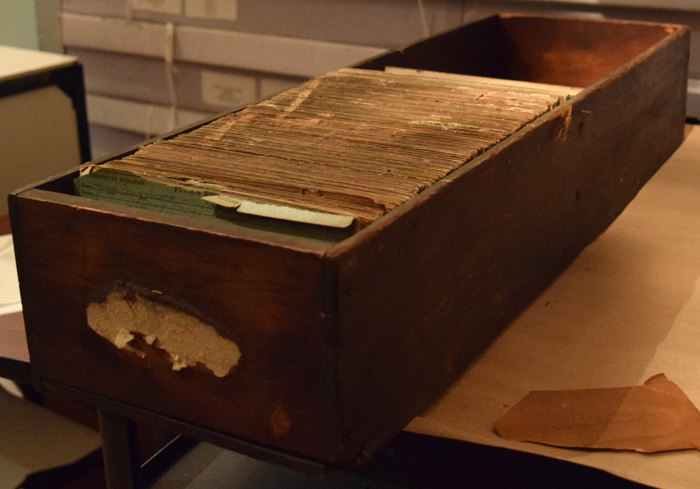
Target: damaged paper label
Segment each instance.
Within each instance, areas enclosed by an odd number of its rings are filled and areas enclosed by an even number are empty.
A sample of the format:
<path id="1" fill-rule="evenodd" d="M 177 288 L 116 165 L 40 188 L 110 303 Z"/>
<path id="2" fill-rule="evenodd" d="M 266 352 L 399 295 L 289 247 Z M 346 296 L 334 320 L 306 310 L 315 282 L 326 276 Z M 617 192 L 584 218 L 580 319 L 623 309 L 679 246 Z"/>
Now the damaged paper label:
<path id="1" fill-rule="evenodd" d="M 186 313 L 127 290 L 111 290 L 104 302 L 91 303 L 87 309 L 87 319 L 89 327 L 118 348 L 144 359 L 148 354 L 138 346 L 137 336 L 150 346 L 165 351 L 168 355 L 174 371 L 200 364 L 208 369 L 217 377 L 225 377 L 237 364 L 241 355 L 239 348 L 234 342 L 220 335 L 215 328 Z"/>
<path id="2" fill-rule="evenodd" d="M 575 448 L 630 450 L 649 453 L 700 448 L 700 412 L 676 384 L 670 381 L 661 373 L 647 380 L 644 385 L 631 387 L 530 392 L 494 423 L 496 430 L 501 437 L 512 440 L 528 441 L 557 446 Z"/>

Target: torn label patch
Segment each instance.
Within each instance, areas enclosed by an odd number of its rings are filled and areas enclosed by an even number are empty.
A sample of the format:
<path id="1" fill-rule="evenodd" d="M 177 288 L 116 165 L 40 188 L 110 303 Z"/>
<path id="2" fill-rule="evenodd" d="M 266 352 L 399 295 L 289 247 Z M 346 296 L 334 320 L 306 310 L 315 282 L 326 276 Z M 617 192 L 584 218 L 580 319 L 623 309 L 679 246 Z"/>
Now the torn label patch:
<path id="1" fill-rule="evenodd" d="M 89 327 L 120 349 L 131 353 L 143 359 L 146 355 L 134 340 L 138 334 L 146 344 L 164 351 L 168 354 L 173 370 L 179 370 L 201 364 L 211 371 L 216 377 L 225 377 L 237 364 L 241 355 L 239 348 L 234 342 L 220 335 L 215 328 L 204 323 L 198 318 L 176 309 L 144 297 L 136 293 L 123 290 L 111 290 L 104 302 L 92 303 L 87 307 L 87 319 Z"/>

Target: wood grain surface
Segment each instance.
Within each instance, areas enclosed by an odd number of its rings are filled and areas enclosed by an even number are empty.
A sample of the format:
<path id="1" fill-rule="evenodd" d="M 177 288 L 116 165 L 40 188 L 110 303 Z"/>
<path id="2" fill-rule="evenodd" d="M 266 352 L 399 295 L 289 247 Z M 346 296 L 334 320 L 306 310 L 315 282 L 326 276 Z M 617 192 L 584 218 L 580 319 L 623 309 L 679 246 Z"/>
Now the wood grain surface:
<path id="1" fill-rule="evenodd" d="M 23 318 L 21 312 L 0 315 L 0 359 L 8 359 L 28 363 L 30 360 L 25 331 Z"/>
<path id="2" fill-rule="evenodd" d="M 332 443 L 337 412 L 331 338 L 324 319 L 323 264 L 319 252 L 279 246 L 190 227 L 166 225 L 146 218 L 136 219 L 81 206 L 84 199 L 40 190 L 29 190 L 15 200 L 16 240 L 23 297 L 28 298 L 25 313 L 29 334 L 29 345 L 36 370 L 45 378 L 181 420 L 328 460 L 335 451 Z M 149 291 L 216 327 L 221 335 L 238 343 L 242 355 L 236 370 L 222 379 L 202 369 L 173 370 L 171 364 L 154 354 L 141 359 L 116 347 L 88 327 L 86 315 L 88 304 L 101 301 L 115 284 Z M 282 404 L 292 424 L 282 437 L 276 432 L 272 417 Z"/>
<path id="3" fill-rule="evenodd" d="M 11 231 L 9 214 L 2 214 L 4 215 L 0 215 L 0 235 L 7 234 L 9 234 Z"/>

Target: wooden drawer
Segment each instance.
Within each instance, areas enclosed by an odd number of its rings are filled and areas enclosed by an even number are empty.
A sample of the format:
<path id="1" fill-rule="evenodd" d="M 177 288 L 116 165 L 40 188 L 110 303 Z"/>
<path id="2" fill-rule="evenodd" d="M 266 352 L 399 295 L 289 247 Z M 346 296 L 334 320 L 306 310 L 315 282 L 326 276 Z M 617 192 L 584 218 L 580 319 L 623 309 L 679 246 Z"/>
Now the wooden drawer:
<path id="1" fill-rule="evenodd" d="M 13 193 L 10 207 L 30 350 L 37 381 L 67 386 L 87 394 L 326 463 L 364 460 L 439 396 L 453 379 L 612 221 L 683 140 L 689 32 L 682 26 L 502 14 L 362 63 L 359 68 L 376 69 L 393 66 L 585 87 L 582 92 L 355 234 L 340 240 L 305 237 L 288 232 L 166 214 L 73 196 L 74 171 Z M 138 295 L 161 305 L 154 315 L 178 312 L 205 322 L 238 346 L 241 356 L 236 368 L 221 378 L 200 367 L 174 370 L 171 363 L 143 344 L 144 359 L 114 345 L 87 326 L 87 310 L 117 288 L 124 305 L 133 306 Z M 183 337 L 188 351 L 201 347 L 197 334 Z"/>

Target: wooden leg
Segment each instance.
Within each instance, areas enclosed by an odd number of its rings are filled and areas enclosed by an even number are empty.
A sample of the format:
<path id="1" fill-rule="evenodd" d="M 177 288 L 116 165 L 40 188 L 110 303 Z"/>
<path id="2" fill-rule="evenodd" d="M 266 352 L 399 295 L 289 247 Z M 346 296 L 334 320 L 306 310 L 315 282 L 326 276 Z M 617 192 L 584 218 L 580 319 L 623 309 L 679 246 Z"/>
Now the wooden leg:
<path id="1" fill-rule="evenodd" d="M 106 481 L 108 489 L 137 489 L 139 485 L 139 469 L 137 444 L 135 424 L 130 419 L 99 409 L 98 412 Z"/>

